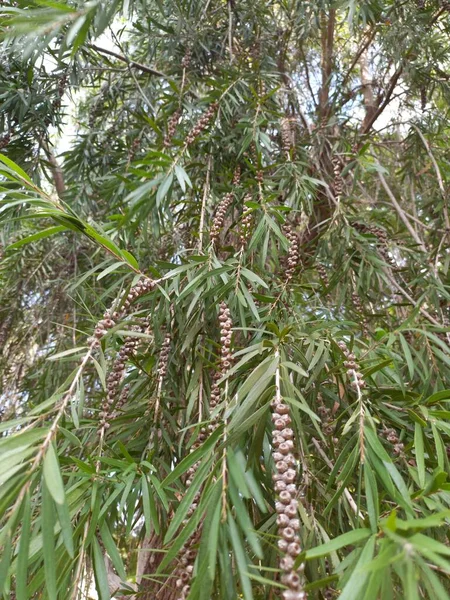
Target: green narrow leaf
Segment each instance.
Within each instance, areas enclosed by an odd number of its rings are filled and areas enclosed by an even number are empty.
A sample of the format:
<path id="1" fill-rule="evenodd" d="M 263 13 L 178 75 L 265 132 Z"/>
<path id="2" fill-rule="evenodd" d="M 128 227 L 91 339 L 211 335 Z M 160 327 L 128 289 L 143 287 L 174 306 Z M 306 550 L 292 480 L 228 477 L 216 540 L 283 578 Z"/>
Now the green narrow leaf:
<path id="1" fill-rule="evenodd" d="M 74 548 L 73 541 L 72 528 L 69 510 L 66 498 L 62 504 L 56 503 L 56 507 L 58 515 L 58 519 L 60 523 L 63 542 L 70 557 L 74 559 Z"/>
<path id="2" fill-rule="evenodd" d="M 372 536 L 367 542 L 362 551 L 359 559 L 338 600 L 360 600 L 363 589 L 370 574 L 368 570 L 363 568 L 372 560 L 374 552 L 376 537 Z"/>
<path id="3" fill-rule="evenodd" d="M 105 520 L 102 525 L 100 531 L 101 535 L 106 551 L 108 554 L 119 577 L 125 582 L 127 577 L 123 561 L 108 527 Z"/>
<path id="4" fill-rule="evenodd" d="M 24 510 L 22 518 L 21 534 L 17 561 L 16 580 L 16 596 L 17 600 L 28 600 L 29 597 L 27 591 L 28 571 L 29 549 L 31 530 L 31 505 L 29 492 L 27 492 L 24 501 Z"/>
<path id="5" fill-rule="evenodd" d="M 59 467 L 58 459 L 57 457 L 52 443 L 50 443 L 47 449 L 44 460 L 43 468 L 43 472 L 46 485 L 54 501 L 58 504 L 64 504 L 65 500 L 65 496 L 64 487 Z"/>
<path id="6" fill-rule="evenodd" d="M 422 428 L 419 423 L 415 423 L 415 434 L 414 438 L 415 456 L 418 469 L 418 474 L 420 487 L 423 488 L 425 485 L 425 469 L 424 452 L 424 448 L 423 435 Z"/>
<path id="7" fill-rule="evenodd" d="M 93 549 L 93 559 L 94 573 L 96 585 L 96 590 L 100 600 L 110 600 L 110 596 L 108 582 L 108 577 L 103 554 L 99 544 L 95 536 L 92 541 Z"/>
<path id="8" fill-rule="evenodd" d="M 41 527 L 43 544 L 44 566 L 46 589 L 49 600 L 57 600 L 56 571 L 55 540 L 54 541 L 55 511 L 54 503 L 46 484 L 45 477 L 42 486 L 42 504 Z"/>
<path id="9" fill-rule="evenodd" d="M 7 536 L 4 542 L 2 550 L 2 556 L 0 560 L 0 594 L 5 591 L 6 594 L 6 590 L 8 579 L 10 566 L 11 562 L 11 558 L 12 546 L 10 536 Z M 19 598 L 16 591 L 17 600 Z M 20 553 L 20 547 L 19 550 Z"/>
<path id="10" fill-rule="evenodd" d="M 251 581 L 248 575 L 249 562 L 243 545 L 242 540 L 235 522 L 230 512 L 228 514 L 228 522 L 230 539 L 234 552 L 235 561 L 241 583 L 243 596 L 245 600 L 253 600 L 252 586 Z"/>
<path id="11" fill-rule="evenodd" d="M 354 545 L 368 538 L 372 534 L 371 529 L 365 528 L 363 529 L 357 529 L 346 533 L 328 542 L 306 552 L 306 560 L 322 557 L 343 547 L 349 545 Z"/>
<path id="12" fill-rule="evenodd" d="M 31 243 L 58 233 L 67 229 L 65 226 L 54 226 L 39 232 L 26 237 L 8 246 L 6 250 L 16 249 L 24 245 Z"/>

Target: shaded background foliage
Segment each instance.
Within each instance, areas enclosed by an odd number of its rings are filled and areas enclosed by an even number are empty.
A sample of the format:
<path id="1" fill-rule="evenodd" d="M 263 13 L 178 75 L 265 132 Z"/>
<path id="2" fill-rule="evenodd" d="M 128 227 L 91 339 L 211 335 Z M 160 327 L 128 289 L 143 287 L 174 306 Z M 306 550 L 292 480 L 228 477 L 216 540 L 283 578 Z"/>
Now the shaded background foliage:
<path id="1" fill-rule="evenodd" d="M 106 1 L 2 3 L 2 57 L 0 62 L 1 188 L 0 338 L 1 342 L 0 589 L 4 598 L 84 598 L 91 578 L 98 597 L 179 598 L 176 585 L 187 544 L 195 561 L 189 598 L 275 598 L 287 591 L 279 569 L 284 547 L 279 548 L 270 403 L 275 396 L 287 402 L 293 422 L 304 586 L 310 598 L 448 598 L 450 494 L 448 451 L 450 394 L 448 204 L 449 142 L 449 7 L 447 2 L 297 2 Z M 232 324 L 232 360 L 225 366 L 226 337 L 217 315 L 222 300 L 229 306 Z M 135 298 L 133 286 L 145 276 L 159 282 Z M 219 386 L 219 407 L 210 406 Z"/>

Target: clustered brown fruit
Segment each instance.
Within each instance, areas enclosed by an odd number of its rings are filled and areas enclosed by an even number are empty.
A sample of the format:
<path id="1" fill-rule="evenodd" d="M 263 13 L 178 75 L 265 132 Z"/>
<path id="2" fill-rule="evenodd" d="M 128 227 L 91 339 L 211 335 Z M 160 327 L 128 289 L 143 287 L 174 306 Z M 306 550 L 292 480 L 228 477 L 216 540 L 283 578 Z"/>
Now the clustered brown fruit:
<path id="1" fill-rule="evenodd" d="M 252 210 L 247 210 L 243 212 L 241 221 L 240 226 L 239 237 L 241 246 L 245 246 L 247 243 L 250 236 L 253 218 L 252 217 Z M 252 198 L 250 193 L 244 199 L 244 203 Z"/>
<path id="2" fill-rule="evenodd" d="M 133 159 L 137 152 L 141 143 L 141 139 L 138 135 L 132 142 L 130 149 L 129 148 L 128 159 L 129 161 L 133 160 Z"/>
<path id="3" fill-rule="evenodd" d="M 318 263 L 316 267 L 320 279 L 324 288 L 328 288 L 329 284 L 329 280 L 327 272 L 325 267 L 320 263 Z"/>
<path id="4" fill-rule="evenodd" d="M 231 205 L 233 201 L 234 193 L 229 191 L 223 198 L 219 204 L 215 212 L 213 219 L 212 225 L 210 231 L 210 238 L 213 245 L 217 243 L 225 220 L 225 216 L 228 209 Z"/>
<path id="5" fill-rule="evenodd" d="M 323 433 L 327 436 L 331 436 L 334 432 L 335 428 L 333 424 L 332 410 L 324 404 L 322 395 L 318 392 L 317 399 L 317 411 L 321 418 L 321 425 Z"/>
<path id="6" fill-rule="evenodd" d="M 10 329 L 11 324 L 13 320 L 13 313 L 9 311 L 4 320 L 1 324 L 0 329 L 0 353 L 1 355 L 5 347 L 6 340 L 7 340 Z"/>
<path id="7" fill-rule="evenodd" d="M 333 185 L 334 189 L 334 193 L 336 201 L 340 200 L 343 192 L 344 182 L 341 173 L 342 168 L 341 167 L 341 162 L 339 158 L 335 156 L 332 160 L 333 169 L 334 175 L 334 180 Z"/>
<path id="8" fill-rule="evenodd" d="M 181 65 L 183 69 L 187 69 L 189 67 L 191 60 L 192 56 L 192 52 L 191 48 L 188 47 L 186 50 L 184 55 L 181 61 Z"/>
<path id="9" fill-rule="evenodd" d="M 445 10 L 450 12 L 450 1 L 446 0 L 442 0 L 441 3 L 441 7 Z"/>
<path id="10" fill-rule="evenodd" d="M 287 260 L 287 268 L 285 274 L 285 279 L 288 283 L 292 278 L 298 265 L 300 257 L 299 250 L 299 242 L 298 237 L 290 225 L 284 225 L 283 230 L 284 234 L 290 243 L 289 246 Z"/>
<path id="11" fill-rule="evenodd" d="M 61 107 L 61 100 L 64 94 L 66 87 L 68 78 L 67 73 L 64 73 L 60 78 L 58 84 L 58 89 L 57 91 L 58 95 L 57 99 L 53 100 L 52 106 L 55 111 L 59 110 Z"/>
<path id="12" fill-rule="evenodd" d="M 283 151 L 289 154 L 291 150 L 295 145 L 295 127 L 296 119 L 293 117 L 286 117 L 281 120 L 280 126 L 281 132 L 281 138 Z"/>
<path id="13" fill-rule="evenodd" d="M 186 145 L 192 144 L 195 140 L 204 130 L 208 125 L 212 118 L 218 107 L 218 103 L 214 101 L 208 108 L 205 112 L 199 119 L 195 125 L 186 137 Z"/>
<path id="14" fill-rule="evenodd" d="M 380 433 L 382 437 L 384 437 L 392 446 L 394 456 L 399 456 L 403 454 L 404 448 L 404 444 L 401 442 L 395 429 L 384 426 Z"/>
<path id="15" fill-rule="evenodd" d="M 217 383 L 231 366 L 231 352 L 232 322 L 230 312 L 226 303 L 221 301 L 219 309 L 221 352 L 219 369 L 215 374 L 210 396 L 210 410 L 214 409 L 220 401 L 220 389 Z M 200 527 L 180 549 L 180 564 L 177 574 L 176 586 L 179 590 L 177 600 L 186 600 L 190 591 L 190 583 L 197 553 L 195 548 L 200 536 Z M 209 424 L 208 428 L 202 427 L 199 432 L 196 440 L 189 451 L 194 451 L 204 443 L 209 435 L 215 431 L 219 423 L 219 416 L 214 416 Z M 182 525 L 186 526 L 197 508 L 200 495 L 199 490 L 194 497 Z M 188 469 L 185 484 L 187 490 L 191 486 L 196 472 L 200 465 L 199 460 Z"/>
<path id="16" fill-rule="evenodd" d="M 419 10 L 423 10 L 425 7 L 425 0 L 416 0 L 417 6 Z"/>
<path id="17" fill-rule="evenodd" d="M 150 278 L 145 278 L 140 280 L 140 281 L 118 300 L 118 306 L 117 310 L 113 309 L 105 311 L 103 318 L 97 324 L 94 331 L 94 338 L 97 342 L 97 346 L 102 337 L 106 334 L 108 330 L 114 327 L 118 321 L 125 317 L 129 310 L 132 302 L 141 296 L 153 289 L 155 284 Z"/>
<path id="18" fill-rule="evenodd" d="M 426 107 L 427 101 L 427 90 L 425 86 L 422 86 L 420 90 L 421 106 L 421 110 L 424 111 Z"/>
<path id="19" fill-rule="evenodd" d="M 181 114 L 181 109 L 178 108 L 172 115 L 169 120 L 167 126 L 167 133 L 165 136 L 163 143 L 166 148 L 170 146 L 178 124 Z"/>
<path id="20" fill-rule="evenodd" d="M 10 142 L 11 138 L 11 135 L 8 133 L 6 134 L 0 138 L 0 151 L 7 147 Z"/>
<path id="21" fill-rule="evenodd" d="M 120 385 L 125 373 L 126 363 L 133 354 L 139 344 L 139 340 L 132 336 L 128 336 L 119 351 L 106 381 L 107 393 L 106 397 L 102 404 L 102 409 L 99 414 L 100 419 L 97 434 L 102 435 L 110 426 L 110 421 L 117 415 L 113 411 L 113 406 L 116 400 Z M 137 331 L 141 329 L 139 326 L 132 326 Z M 126 399 L 126 395 L 124 400 L 122 397 L 122 405 Z M 116 405 L 116 411 L 120 408 Z"/>
<path id="22" fill-rule="evenodd" d="M 221 348 L 219 369 L 215 374 L 210 396 L 210 408 L 214 409 L 220 401 L 220 389 L 217 382 L 224 376 L 231 366 L 232 355 L 231 354 L 232 322 L 229 308 L 225 302 L 221 302 L 219 309 L 220 335 Z M 214 431 L 217 423 L 213 420 L 212 424 L 209 425 L 210 431 Z"/>
<path id="23" fill-rule="evenodd" d="M 170 334 L 167 334 L 163 342 L 159 357 L 158 371 L 159 379 L 163 380 L 167 372 L 169 353 L 171 342 L 171 338 Z"/>
<path id="24" fill-rule="evenodd" d="M 294 562 L 301 552 L 300 539 L 298 533 L 300 529 L 300 522 L 297 515 L 298 503 L 298 491 L 296 483 L 296 461 L 293 453 L 294 445 L 293 439 L 294 433 L 290 427 L 291 421 L 289 406 L 280 399 L 276 397 L 271 403 L 274 428 L 272 436 L 273 457 L 275 464 L 275 473 L 273 474 L 274 486 L 277 497 L 275 504 L 279 539 L 278 546 L 283 555 L 280 561 L 280 567 L 282 571 L 281 582 L 288 588 L 282 592 L 282 600 L 303 600 L 307 597 L 303 588 L 301 574 L 304 569 L 304 564 L 299 565 L 298 569 L 294 569 Z"/>
<path id="25" fill-rule="evenodd" d="M 350 385 L 355 389 L 362 389 L 366 387 L 366 383 L 363 377 L 363 374 L 357 369 L 359 368 L 357 363 L 355 354 L 348 349 L 347 344 L 343 341 L 339 341 L 338 345 L 340 349 L 343 353 L 346 358 L 344 365 L 347 369 L 346 373 L 350 380 Z"/>
<path id="26" fill-rule="evenodd" d="M 352 301 L 355 309 L 361 316 L 362 332 L 365 337 L 367 337 L 369 332 L 367 319 L 364 314 L 364 309 L 360 298 L 357 293 L 352 293 Z"/>
<path id="27" fill-rule="evenodd" d="M 378 251 L 380 255 L 386 263 L 388 263 L 392 268 L 396 269 L 397 265 L 394 259 L 389 256 L 387 247 L 388 245 L 388 236 L 385 230 L 377 226 L 373 225 L 369 225 L 358 223 L 354 223 L 354 227 L 359 231 L 363 233 L 369 233 L 375 236 L 379 242 Z"/>

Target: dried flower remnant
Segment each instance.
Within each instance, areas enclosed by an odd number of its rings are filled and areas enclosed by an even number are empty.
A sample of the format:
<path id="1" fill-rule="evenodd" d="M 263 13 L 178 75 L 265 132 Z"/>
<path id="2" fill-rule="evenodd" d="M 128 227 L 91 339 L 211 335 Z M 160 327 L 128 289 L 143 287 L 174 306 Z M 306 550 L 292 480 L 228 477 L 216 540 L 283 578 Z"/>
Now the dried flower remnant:
<path id="1" fill-rule="evenodd" d="M 281 581 L 288 589 L 282 592 L 282 600 L 303 600 L 307 597 L 303 587 L 301 574 L 304 569 L 304 564 L 299 565 L 298 569 L 294 569 L 295 560 L 301 552 L 300 537 L 299 539 L 300 522 L 297 516 L 298 502 L 298 489 L 296 483 L 296 461 L 293 453 L 294 445 L 293 439 L 294 435 L 293 431 L 289 426 L 291 422 L 289 406 L 279 398 L 275 398 L 271 403 L 274 428 L 272 436 L 273 456 L 275 464 L 275 473 L 273 474 L 274 486 L 277 496 L 275 507 L 277 514 L 277 522 L 279 539 L 278 546 L 282 554 L 280 565 L 282 572 Z"/>
<path id="2" fill-rule="evenodd" d="M 299 251 L 299 242 L 298 237 L 291 226 L 285 225 L 283 229 L 284 234 L 289 241 L 290 242 L 288 251 L 287 262 L 287 268 L 285 274 L 285 279 L 287 283 L 291 280 L 293 276 L 298 265 L 300 256 Z"/>
<path id="3" fill-rule="evenodd" d="M 195 125 L 191 130 L 186 137 L 186 145 L 192 144 L 199 135 L 205 130 L 212 118 L 218 107 L 218 103 L 215 102 L 210 105 L 206 111 L 199 119 Z"/>

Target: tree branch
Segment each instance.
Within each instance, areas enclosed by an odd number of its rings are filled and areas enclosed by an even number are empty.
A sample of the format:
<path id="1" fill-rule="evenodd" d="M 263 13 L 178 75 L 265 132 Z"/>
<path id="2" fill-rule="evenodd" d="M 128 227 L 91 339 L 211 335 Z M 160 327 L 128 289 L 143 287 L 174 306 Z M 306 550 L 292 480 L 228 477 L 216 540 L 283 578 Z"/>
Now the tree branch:
<path id="1" fill-rule="evenodd" d="M 135 68 L 149 74 L 154 75 L 159 77 L 168 78 L 166 74 L 151 67 L 142 64 L 132 60 L 127 59 L 126 57 L 117 53 L 113 51 L 102 48 L 91 43 L 90 47 L 98 52 L 111 56 L 121 61 L 127 63 L 131 67 Z"/>

